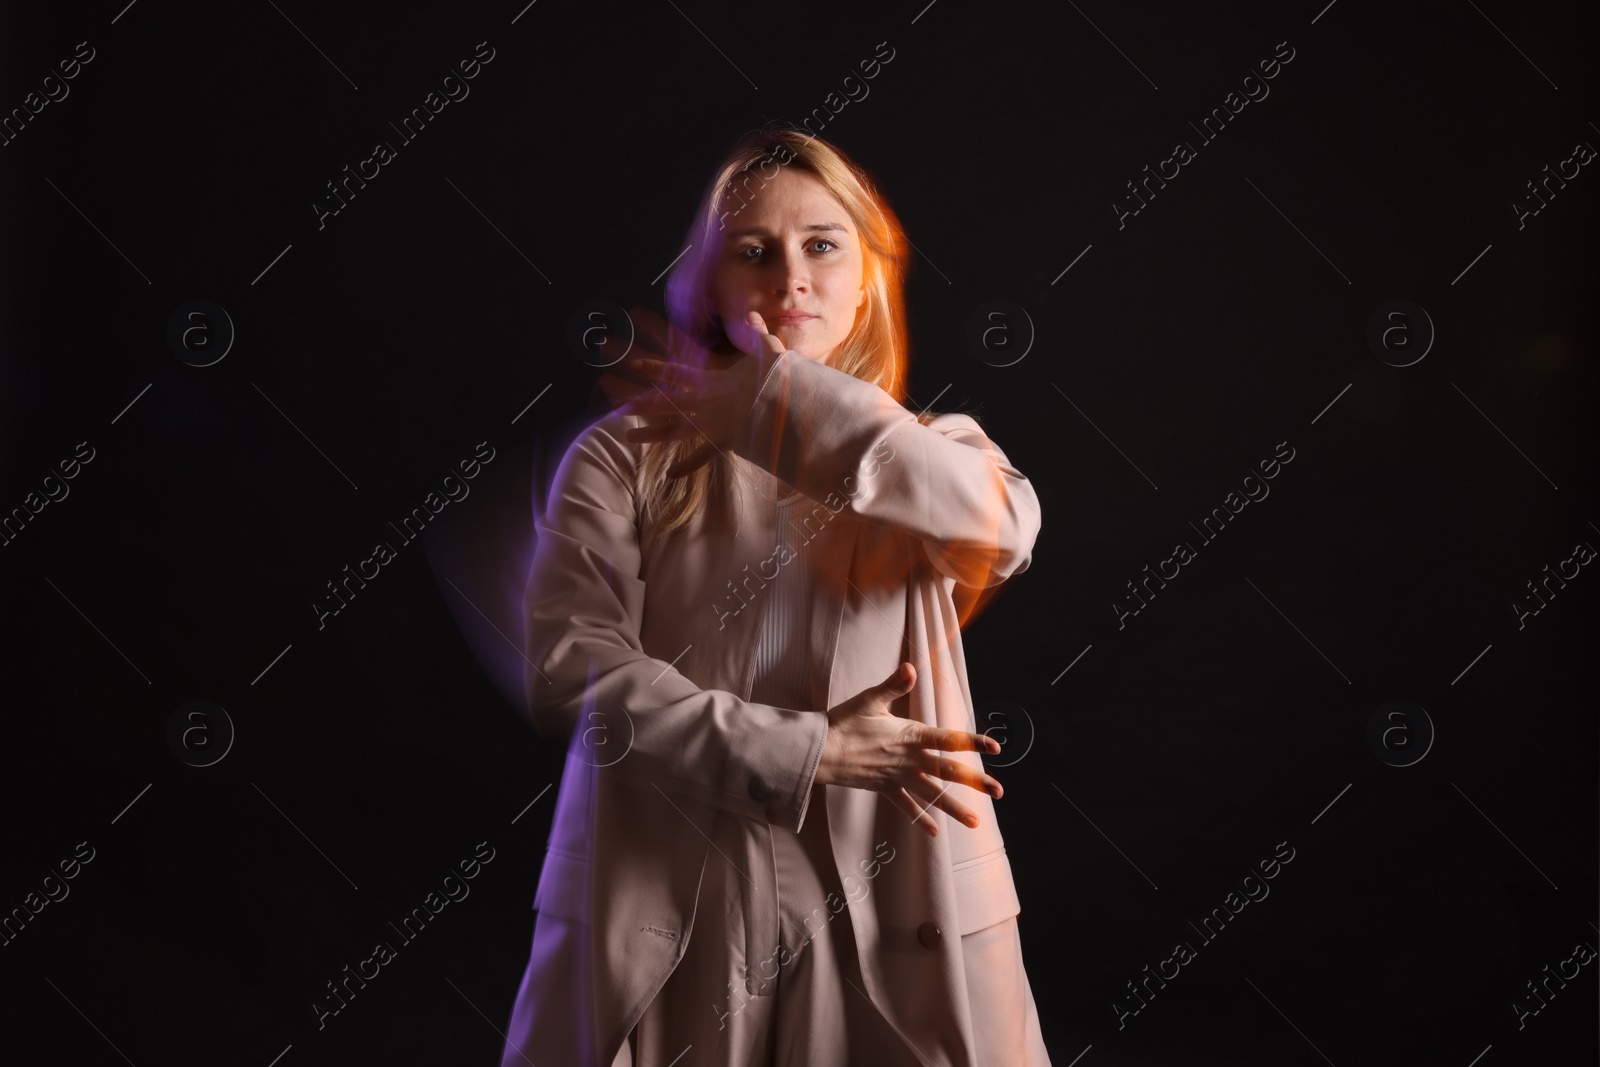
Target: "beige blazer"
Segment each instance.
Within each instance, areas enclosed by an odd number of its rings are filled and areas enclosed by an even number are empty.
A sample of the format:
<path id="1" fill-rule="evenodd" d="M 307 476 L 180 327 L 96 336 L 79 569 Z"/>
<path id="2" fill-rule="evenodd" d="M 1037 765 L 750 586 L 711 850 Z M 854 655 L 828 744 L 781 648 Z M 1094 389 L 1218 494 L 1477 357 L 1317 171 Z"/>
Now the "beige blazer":
<path id="1" fill-rule="evenodd" d="M 525 601 L 528 711 L 541 736 L 568 741 L 568 754 L 534 905 L 538 912 L 534 950 L 507 1038 L 536 1064 L 609 1065 L 694 936 L 726 936 L 719 916 L 696 916 L 697 889 L 709 865 L 730 862 L 711 847 L 716 819 L 753 818 L 798 831 L 806 817 L 827 817 L 838 871 L 850 911 L 867 996 L 934 1064 L 967 1067 L 978 1063 L 959 937 L 1020 913 L 1009 862 L 990 797 L 966 786 L 947 784 L 981 819 L 975 830 L 932 808 L 941 830 L 933 839 L 876 792 L 828 784 L 825 811 L 807 811 L 827 721 L 822 711 L 779 708 L 750 701 L 765 586 L 804 540 L 811 574 L 811 709 L 825 709 L 887 678 L 902 658 L 917 665 L 916 687 L 893 706 L 894 713 L 942 727 L 976 731 L 959 627 L 1001 581 L 1028 568 L 1041 520 L 1036 492 L 969 415 L 945 414 L 924 423 L 877 386 L 789 351 L 758 356 L 758 391 L 730 455 L 759 486 L 735 491 L 738 532 L 701 517 L 641 553 L 633 478 L 642 448 L 624 437 L 642 418 L 612 412 L 580 433 L 559 465 L 541 521 Z M 773 476 L 816 503 L 789 531 L 774 530 Z M 952 755 L 981 770 L 976 752 Z"/>

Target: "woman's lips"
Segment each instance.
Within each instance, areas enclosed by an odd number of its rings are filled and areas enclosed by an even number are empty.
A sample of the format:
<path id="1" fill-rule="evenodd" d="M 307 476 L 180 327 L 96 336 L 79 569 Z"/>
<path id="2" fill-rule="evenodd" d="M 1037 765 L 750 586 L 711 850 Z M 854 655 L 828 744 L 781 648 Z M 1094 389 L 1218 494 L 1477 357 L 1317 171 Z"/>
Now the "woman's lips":
<path id="1" fill-rule="evenodd" d="M 791 312 L 777 315 L 772 317 L 772 322 L 782 325 L 790 325 L 810 320 L 816 317 L 807 313 Z"/>

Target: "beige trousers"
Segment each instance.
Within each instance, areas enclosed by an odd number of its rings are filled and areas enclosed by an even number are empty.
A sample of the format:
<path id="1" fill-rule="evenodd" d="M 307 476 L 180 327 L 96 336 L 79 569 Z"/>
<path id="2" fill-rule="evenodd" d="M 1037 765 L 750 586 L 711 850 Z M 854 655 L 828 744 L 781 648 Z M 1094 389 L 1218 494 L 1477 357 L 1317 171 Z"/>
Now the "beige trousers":
<path id="1" fill-rule="evenodd" d="M 866 995 L 847 906 L 831 912 L 825 898 L 830 891 L 843 899 L 829 839 L 823 787 L 817 786 L 799 835 L 763 823 L 723 820 L 703 878 L 695 922 L 682 960 L 645 1011 L 612 1067 L 836 1067 L 867 1062 L 874 1067 L 917 1067 L 925 1062 L 913 1046 L 926 1035 L 901 1035 Z M 961 937 L 981 1067 L 1050 1067 L 1022 958 L 1016 917 Z"/>

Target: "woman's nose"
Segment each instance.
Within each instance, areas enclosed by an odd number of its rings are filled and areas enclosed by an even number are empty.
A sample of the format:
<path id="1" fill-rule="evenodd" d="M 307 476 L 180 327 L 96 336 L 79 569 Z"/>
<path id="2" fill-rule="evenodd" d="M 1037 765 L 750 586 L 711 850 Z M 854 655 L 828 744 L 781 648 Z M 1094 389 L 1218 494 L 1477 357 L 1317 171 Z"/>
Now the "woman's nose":
<path id="1" fill-rule="evenodd" d="M 781 264 L 777 291 L 778 296 L 790 291 L 805 292 L 810 284 L 804 259 L 791 253 L 785 256 Z"/>

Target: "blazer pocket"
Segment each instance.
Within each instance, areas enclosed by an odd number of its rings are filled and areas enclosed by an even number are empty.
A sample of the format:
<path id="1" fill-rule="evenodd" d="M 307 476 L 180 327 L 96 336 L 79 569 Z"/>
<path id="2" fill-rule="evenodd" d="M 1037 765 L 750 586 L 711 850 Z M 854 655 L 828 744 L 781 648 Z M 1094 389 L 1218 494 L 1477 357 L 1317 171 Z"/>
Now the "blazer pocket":
<path id="1" fill-rule="evenodd" d="M 548 849 L 538 881 L 532 907 L 536 911 L 569 921 L 585 920 L 585 889 L 589 871 L 589 862 L 585 857 L 554 847 Z"/>
<path id="2" fill-rule="evenodd" d="M 1001 847 L 987 854 L 956 864 L 952 870 L 959 920 L 959 933 L 963 935 L 983 929 L 1020 913 L 1020 903 L 1015 887 L 1005 848 Z"/>

